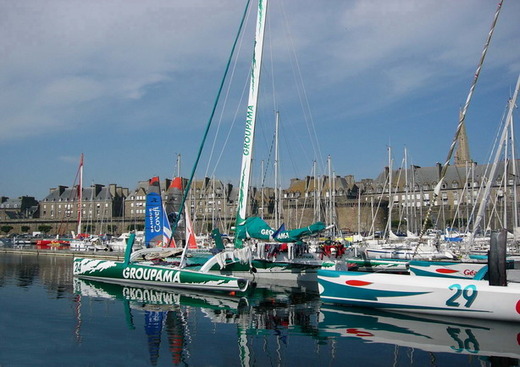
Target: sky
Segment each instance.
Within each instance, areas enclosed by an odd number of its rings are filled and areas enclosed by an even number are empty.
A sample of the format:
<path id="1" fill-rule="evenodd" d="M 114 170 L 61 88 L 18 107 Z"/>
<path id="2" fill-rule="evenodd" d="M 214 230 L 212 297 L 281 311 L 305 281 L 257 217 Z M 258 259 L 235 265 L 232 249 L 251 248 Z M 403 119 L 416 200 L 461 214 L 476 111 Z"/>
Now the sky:
<path id="1" fill-rule="evenodd" d="M 26 0 L 22 1 L 0 0 L 0 197 L 34 196 L 41 201 L 53 187 L 76 184 L 80 155 L 84 154 L 83 184 L 114 184 L 134 190 L 139 182 L 154 177 L 191 176 L 206 129 L 208 134 L 193 178 L 212 177 L 236 184 L 239 174 L 257 5 L 251 4 L 224 82 L 223 77 L 246 5 L 246 0 L 89 0 Z M 460 110 L 466 101 L 497 7 L 499 0 L 353 0 L 347 1 L 273 0 L 269 3 L 260 91 L 252 184 L 273 186 L 275 150 L 274 138 L 276 110 L 279 118 L 278 169 L 283 188 L 293 178 L 317 174 L 354 175 L 355 179 L 376 178 L 389 163 L 389 151 L 394 169 L 402 164 L 405 149 L 408 163 L 428 167 L 444 161 L 455 132 Z M 495 137 L 520 71 L 520 1 L 505 0 L 465 119 L 471 155 L 477 163 L 487 163 Z"/>

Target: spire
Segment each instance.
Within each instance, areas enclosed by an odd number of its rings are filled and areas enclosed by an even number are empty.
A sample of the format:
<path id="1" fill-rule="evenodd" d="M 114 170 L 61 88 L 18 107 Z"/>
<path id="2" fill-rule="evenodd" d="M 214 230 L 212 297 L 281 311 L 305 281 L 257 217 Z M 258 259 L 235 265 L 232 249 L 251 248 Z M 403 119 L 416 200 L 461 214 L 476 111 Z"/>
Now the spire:
<path id="1" fill-rule="evenodd" d="M 473 162 L 470 156 L 469 145 L 465 125 L 465 120 L 462 124 L 460 133 L 458 137 L 457 148 L 455 152 L 454 163 L 457 166 L 463 166 L 467 163 L 471 163 Z"/>

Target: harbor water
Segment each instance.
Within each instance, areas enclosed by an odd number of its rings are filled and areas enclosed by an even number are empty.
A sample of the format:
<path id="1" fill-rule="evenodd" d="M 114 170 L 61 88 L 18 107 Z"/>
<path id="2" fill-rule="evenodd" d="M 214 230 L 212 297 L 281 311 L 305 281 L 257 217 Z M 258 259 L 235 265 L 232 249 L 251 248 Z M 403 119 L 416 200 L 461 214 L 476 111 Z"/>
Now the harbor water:
<path id="1" fill-rule="evenodd" d="M 518 366 L 520 355 L 520 324 L 466 319 L 453 319 L 376 311 L 322 304 L 314 289 L 276 285 L 258 286 L 248 296 L 202 294 L 153 288 L 144 288 L 80 280 L 72 277 L 72 257 L 55 255 L 0 253 L 0 367 L 23 366 L 331 366 Z"/>

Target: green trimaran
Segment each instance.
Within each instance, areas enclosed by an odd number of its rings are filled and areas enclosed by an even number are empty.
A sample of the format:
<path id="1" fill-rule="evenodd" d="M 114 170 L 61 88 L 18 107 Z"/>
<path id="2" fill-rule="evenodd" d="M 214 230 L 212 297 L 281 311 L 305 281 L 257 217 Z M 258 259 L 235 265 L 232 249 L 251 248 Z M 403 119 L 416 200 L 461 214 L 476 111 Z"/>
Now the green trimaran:
<path id="1" fill-rule="evenodd" d="M 343 264 L 343 251 L 339 247 L 329 252 L 310 252 L 302 241 L 303 237 L 318 233 L 327 228 L 321 221 L 306 227 L 288 231 L 282 230 L 275 231 L 260 218 L 255 217 L 245 218 L 248 199 L 260 77 L 268 0 L 258 0 L 255 44 L 251 70 L 249 97 L 246 118 L 236 224 L 236 231 L 233 250 L 225 249 L 209 259 L 199 268 L 192 266 L 189 269 L 183 266 L 186 253 L 186 248 L 178 265 L 163 265 L 134 260 L 137 256 L 131 256 L 132 243 L 130 238 L 125 255 L 125 261 L 116 261 L 82 258 L 75 258 L 74 263 L 74 275 L 84 278 L 109 282 L 140 284 L 223 291 L 245 291 L 248 286 L 248 279 L 274 279 L 278 281 L 316 281 L 317 269 L 334 268 L 339 264 Z M 216 107 L 215 103 L 192 173 L 180 204 L 179 213 L 181 213 L 187 196 Z M 381 263 L 386 267 L 398 266 L 402 267 L 401 263 L 391 264 L 387 261 Z M 219 97 L 229 67 L 229 62 L 218 94 Z M 376 267 L 380 264 L 375 260 L 370 266 Z M 216 241 L 220 240 L 220 235 L 213 236 Z M 234 51 L 237 40 L 235 40 L 231 57 Z M 175 232 L 177 222 L 172 228 Z"/>
<path id="2" fill-rule="evenodd" d="M 258 99 L 268 1 L 264 0 L 259 0 L 256 25 L 256 32 L 250 76 L 250 86 L 246 117 L 241 170 L 240 174 L 239 191 L 235 228 L 234 249 L 226 249 L 207 261 L 201 268 L 201 272 L 215 272 L 244 277 L 255 280 L 266 279 L 297 281 L 317 281 L 317 269 L 331 269 L 345 266 L 345 248 L 341 245 L 331 246 L 330 251 L 318 251 L 318 249 L 310 249 L 301 239 L 305 237 L 322 232 L 327 229 L 323 222 L 317 222 L 307 227 L 287 231 L 280 229 L 275 231 L 259 217 L 246 217 L 246 211 L 249 195 L 252 158 L 256 123 Z M 386 271 L 396 266 L 400 270 L 406 269 L 402 262 L 384 261 L 377 261 L 367 264 L 374 269 L 382 266 Z M 351 260 L 359 261 L 361 266 L 368 266 L 363 259 Z M 217 232 L 214 237 L 217 242 L 220 236 Z"/>

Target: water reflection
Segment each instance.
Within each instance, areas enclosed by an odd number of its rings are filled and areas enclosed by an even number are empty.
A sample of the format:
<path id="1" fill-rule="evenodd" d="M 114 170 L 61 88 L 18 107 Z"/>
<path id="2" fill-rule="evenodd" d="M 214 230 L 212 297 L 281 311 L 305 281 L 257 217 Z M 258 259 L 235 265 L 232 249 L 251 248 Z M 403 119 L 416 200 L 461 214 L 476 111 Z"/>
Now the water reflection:
<path id="1" fill-rule="evenodd" d="M 82 280 L 72 277 L 72 258 L 54 256 L 2 255 L 0 261 L 0 337 L 0 365 L 25 365 L 16 362 L 23 358 L 32 358 L 30 365 L 42 365 L 40 361 L 46 360 L 47 365 L 59 365 L 85 359 L 87 365 L 106 365 L 110 359 L 112 365 L 161 366 L 194 365 L 262 366 L 323 365 L 332 366 L 355 365 L 385 366 L 389 365 L 418 366 L 428 365 L 487 366 L 512 366 L 520 364 L 520 324 L 394 313 L 321 304 L 318 296 L 306 287 L 260 285 L 244 297 L 233 294 L 193 293 L 168 289 L 136 287 Z M 48 342 L 49 335 L 58 342 L 62 353 L 44 353 L 53 344 Z M 32 346 L 31 353 L 27 353 L 27 344 Z M 29 335 L 32 342 L 26 343 Z"/>
<path id="2" fill-rule="evenodd" d="M 73 278 L 75 294 L 85 297 L 97 297 L 122 301 L 125 310 L 127 326 L 131 329 L 135 328 L 133 311 L 138 310 L 144 313 L 144 327 L 147 337 L 151 365 L 157 364 L 163 331 L 165 332 L 174 365 L 184 361 L 183 354 L 189 354 L 188 341 L 190 333 L 188 319 L 194 310 L 200 311 L 211 323 L 237 325 L 239 352 L 242 365 L 251 365 L 248 336 L 261 336 L 268 332 L 272 334 L 282 343 L 286 343 L 287 333 L 317 336 L 318 332 L 319 309 L 320 303 L 318 295 L 292 288 L 277 287 L 269 288 L 265 287 L 252 289 L 246 296 L 237 296 L 232 293 L 209 293 L 181 291 L 166 289 L 115 284 Z"/>
<path id="3" fill-rule="evenodd" d="M 358 338 L 371 343 L 382 343 L 396 345 L 403 347 L 418 348 L 425 351 L 461 354 L 480 356 L 493 356 L 514 359 L 520 358 L 520 324 L 492 321 L 419 315 L 380 311 L 369 309 L 360 309 L 321 305 L 321 311 L 323 318 L 320 323 L 320 335 L 347 338 Z"/>
<path id="4" fill-rule="evenodd" d="M 72 258 L 67 256 L 58 256 L 22 254 L 16 255 L 8 254 L 10 255 L 0 255 L 0 287 L 8 284 L 12 282 L 21 287 L 28 287 L 32 285 L 36 282 L 40 282 L 47 289 L 51 291 L 55 291 L 58 297 L 72 292 L 72 285 L 71 281 L 73 272 L 72 265 Z"/>

